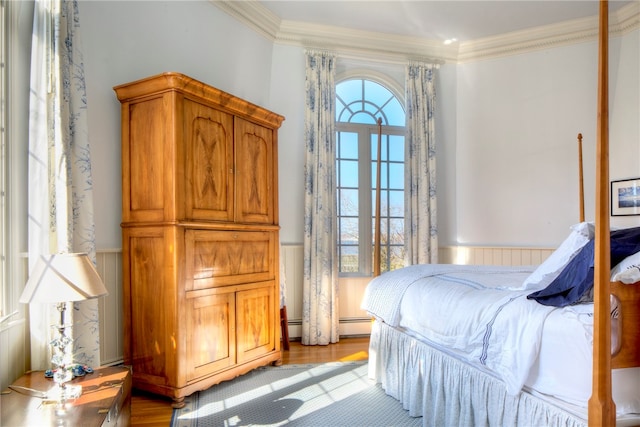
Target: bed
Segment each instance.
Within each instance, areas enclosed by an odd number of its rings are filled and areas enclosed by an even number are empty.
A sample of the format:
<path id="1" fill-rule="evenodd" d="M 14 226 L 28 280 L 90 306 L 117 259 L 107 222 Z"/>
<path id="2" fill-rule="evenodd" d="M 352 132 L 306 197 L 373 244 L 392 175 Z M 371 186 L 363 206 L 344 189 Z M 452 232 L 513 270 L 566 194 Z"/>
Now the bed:
<path id="1" fill-rule="evenodd" d="M 608 124 L 608 87 L 607 50 L 608 6 L 606 1 L 600 1 L 599 71 L 597 132 L 596 211 L 594 223 L 585 222 L 582 201 L 580 222 L 571 227 L 565 240 L 541 265 L 534 267 L 510 267 L 451 265 L 415 265 L 385 273 L 373 279 L 367 287 L 362 306 L 373 318 L 369 357 L 369 375 L 382 385 L 386 392 L 399 400 L 412 416 L 423 417 L 423 425 L 444 426 L 465 425 L 583 426 L 640 425 L 640 228 L 610 230 L 609 221 Z"/>
<path id="2" fill-rule="evenodd" d="M 370 344 L 370 375 L 381 383 L 386 392 L 401 401 L 412 416 L 423 416 L 425 425 L 444 426 L 465 425 L 536 425 L 581 426 L 586 424 L 587 404 L 591 391 L 591 373 L 594 311 L 594 303 L 571 304 L 565 307 L 547 306 L 527 298 L 541 287 L 527 287 L 524 282 L 540 270 L 532 268 L 459 265 L 416 265 L 380 275 L 368 286 L 365 301 L 366 308 L 375 317 Z M 640 368 L 614 369 L 612 393 L 621 420 L 640 424 L 640 398 Z M 612 350 L 620 349 L 620 323 L 624 313 L 620 302 L 615 298 L 611 304 Z M 637 285 L 619 284 L 630 289 Z"/>

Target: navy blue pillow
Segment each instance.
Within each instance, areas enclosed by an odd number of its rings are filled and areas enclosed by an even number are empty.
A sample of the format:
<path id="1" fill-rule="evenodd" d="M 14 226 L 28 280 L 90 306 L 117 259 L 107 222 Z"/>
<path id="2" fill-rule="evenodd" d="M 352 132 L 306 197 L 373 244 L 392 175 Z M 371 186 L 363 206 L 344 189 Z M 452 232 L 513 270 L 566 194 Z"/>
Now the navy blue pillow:
<path id="1" fill-rule="evenodd" d="M 562 271 L 559 276 L 544 289 L 530 294 L 526 297 L 548 306 L 562 307 L 576 303 L 593 287 L 594 279 L 594 239 L 587 243 Z M 640 227 L 611 231 L 611 268 L 629 256 L 640 251 Z"/>

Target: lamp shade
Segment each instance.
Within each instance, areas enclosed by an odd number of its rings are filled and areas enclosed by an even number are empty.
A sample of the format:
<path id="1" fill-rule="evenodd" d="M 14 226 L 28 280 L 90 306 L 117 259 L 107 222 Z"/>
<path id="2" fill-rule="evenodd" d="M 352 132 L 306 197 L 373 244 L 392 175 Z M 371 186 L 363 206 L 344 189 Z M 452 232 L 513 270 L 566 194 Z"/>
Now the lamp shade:
<path id="1" fill-rule="evenodd" d="M 107 295 L 107 291 L 92 262 L 86 253 L 61 253 L 50 255 L 40 255 L 23 291 L 19 301 L 26 304 L 34 302 L 51 303 L 79 301 Z"/>

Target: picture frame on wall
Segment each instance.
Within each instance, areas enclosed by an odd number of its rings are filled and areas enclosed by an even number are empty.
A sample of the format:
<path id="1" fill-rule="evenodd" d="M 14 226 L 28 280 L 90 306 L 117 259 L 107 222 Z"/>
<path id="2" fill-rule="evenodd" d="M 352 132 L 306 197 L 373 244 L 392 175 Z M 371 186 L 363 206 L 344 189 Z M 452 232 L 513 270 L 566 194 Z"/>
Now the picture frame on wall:
<path id="1" fill-rule="evenodd" d="M 616 180 L 611 182 L 611 215 L 614 216 L 640 215 L 640 178 L 632 178 L 634 179 Z"/>

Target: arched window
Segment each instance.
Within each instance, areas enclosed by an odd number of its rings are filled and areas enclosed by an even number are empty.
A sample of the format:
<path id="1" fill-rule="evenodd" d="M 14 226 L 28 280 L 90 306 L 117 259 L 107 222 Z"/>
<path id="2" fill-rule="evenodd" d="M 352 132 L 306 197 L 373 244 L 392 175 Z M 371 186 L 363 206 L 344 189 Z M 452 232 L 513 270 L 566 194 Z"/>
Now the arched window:
<path id="1" fill-rule="evenodd" d="M 349 79 L 336 84 L 337 199 L 339 272 L 343 276 L 367 276 L 372 274 L 376 176 L 378 133 L 377 119 L 381 119 L 381 261 L 380 272 L 388 271 L 402 266 L 404 258 L 404 161 L 405 115 L 403 105 L 393 93 L 382 84 L 367 79 Z"/>

